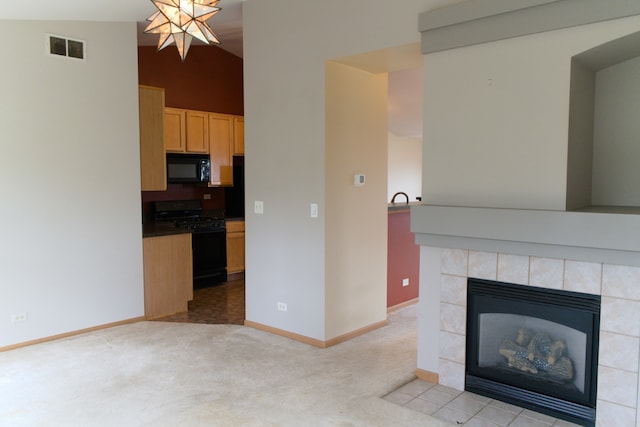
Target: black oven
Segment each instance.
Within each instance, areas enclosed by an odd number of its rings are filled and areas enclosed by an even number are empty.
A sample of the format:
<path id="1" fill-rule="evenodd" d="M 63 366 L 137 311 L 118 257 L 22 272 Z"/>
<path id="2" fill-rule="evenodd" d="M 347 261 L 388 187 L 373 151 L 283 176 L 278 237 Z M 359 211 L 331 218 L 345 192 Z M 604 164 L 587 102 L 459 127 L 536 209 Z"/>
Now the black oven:
<path id="1" fill-rule="evenodd" d="M 192 260 L 194 288 L 202 288 L 225 282 L 227 278 L 226 265 L 227 261 L 226 254 L 226 228 L 223 210 L 211 211 L 203 211 L 200 200 L 178 200 L 176 201 L 157 201 L 153 203 L 154 217 L 155 221 L 169 221 L 175 224 L 176 228 L 191 232 L 192 236 Z"/>
<path id="2" fill-rule="evenodd" d="M 193 277 L 194 288 L 201 288 L 227 281 L 226 264 L 226 230 L 223 226 L 222 228 L 203 230 L 193 229 L 192 234 Z"/>

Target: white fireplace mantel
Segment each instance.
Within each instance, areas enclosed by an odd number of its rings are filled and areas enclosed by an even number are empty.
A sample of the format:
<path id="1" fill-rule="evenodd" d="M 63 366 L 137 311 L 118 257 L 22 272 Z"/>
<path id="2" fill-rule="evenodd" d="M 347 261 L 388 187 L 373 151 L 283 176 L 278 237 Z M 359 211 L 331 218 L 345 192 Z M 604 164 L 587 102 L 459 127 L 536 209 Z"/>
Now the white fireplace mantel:
<path id="1" fill-rule="evenodd" d="M 453 206 L 423 205 L 411 207 L 411 229 L 416 235 L 416 243 L 425 246 L 518 254 L 635 266 L 640 266 L 640 215 L 619 210 L 610 212 L 562 211 L 488 208 Z"/>

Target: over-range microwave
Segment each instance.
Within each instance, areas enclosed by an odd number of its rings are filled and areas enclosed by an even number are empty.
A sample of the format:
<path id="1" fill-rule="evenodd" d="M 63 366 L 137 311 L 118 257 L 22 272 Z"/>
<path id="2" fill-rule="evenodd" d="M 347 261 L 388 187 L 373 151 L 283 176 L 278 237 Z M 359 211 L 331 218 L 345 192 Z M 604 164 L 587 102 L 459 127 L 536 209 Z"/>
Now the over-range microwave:
<path id="1" fill-rule="evenodd" d="M 167 183 L 205 183 L 210 181 L 210 160 L 208 155 L 190 154 L 178 154 L 168 153 L 166 161 L 167 167 Z"/>

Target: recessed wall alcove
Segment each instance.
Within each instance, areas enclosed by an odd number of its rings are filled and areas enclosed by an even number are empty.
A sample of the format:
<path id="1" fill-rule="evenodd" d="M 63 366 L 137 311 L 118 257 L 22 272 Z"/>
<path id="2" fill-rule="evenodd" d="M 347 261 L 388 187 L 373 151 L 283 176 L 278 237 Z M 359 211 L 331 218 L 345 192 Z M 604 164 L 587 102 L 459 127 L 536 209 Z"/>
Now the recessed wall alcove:
<path id="1" fill-rule="evenodd" d="M 640 213 L 640 192 L 637 185 L 640 181 L 640 121 L 637 113 L 640 109 L 640 31 L 595 47 L 572 57 L 571 70 L 566 209 L 605 212 L 619 212 Z"/>

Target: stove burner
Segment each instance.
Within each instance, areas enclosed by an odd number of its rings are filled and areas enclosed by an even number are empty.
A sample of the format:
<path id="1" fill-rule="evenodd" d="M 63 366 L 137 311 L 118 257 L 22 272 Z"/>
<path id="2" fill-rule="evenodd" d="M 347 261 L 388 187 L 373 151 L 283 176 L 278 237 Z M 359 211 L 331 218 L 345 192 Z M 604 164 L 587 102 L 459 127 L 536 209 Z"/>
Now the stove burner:
<path id="1" fill-rule="evenodd" d="M 213 230 L 220 230 L 225 228 L 225 222 L 223 219 L 219 219 L 207 217 L 192 217 L 178 220 L 175 224 L 178 228 L 200 231 Z"/>

